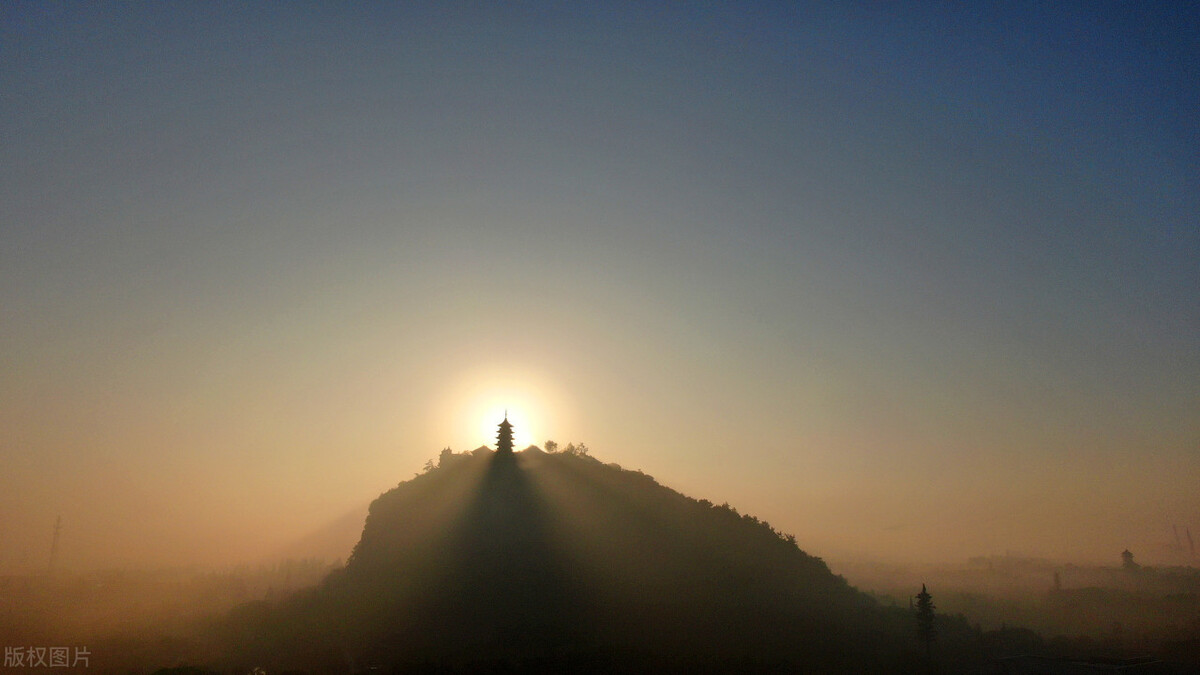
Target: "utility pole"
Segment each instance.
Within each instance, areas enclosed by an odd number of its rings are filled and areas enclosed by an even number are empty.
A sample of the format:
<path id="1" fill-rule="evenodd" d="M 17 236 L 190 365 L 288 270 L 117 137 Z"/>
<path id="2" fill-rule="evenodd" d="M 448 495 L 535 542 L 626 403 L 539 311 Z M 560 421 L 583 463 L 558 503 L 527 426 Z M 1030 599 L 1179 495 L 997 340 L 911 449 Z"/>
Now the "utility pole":
<path id="1" fill-rule="evenodd" d="M 58 552 L 60 535 L 62 523 L 61 515 L 58 515 L 55 524 L 50 555 L 48 571 L 52 574 L 55 570 Z"/>
<path id="2" fill-rule="evenodd" d="M 917 621 L 917 631 L 919 640 L 925 645 L 927 664 L 932 669 L 932 643 L 936 637 L 935 615 L 934 611 L 936 607 L 932 601 L 932 596 L 928 592 L 923 582 L 921 591 L 916 597 L 916 609 L 915 614 Z"/>

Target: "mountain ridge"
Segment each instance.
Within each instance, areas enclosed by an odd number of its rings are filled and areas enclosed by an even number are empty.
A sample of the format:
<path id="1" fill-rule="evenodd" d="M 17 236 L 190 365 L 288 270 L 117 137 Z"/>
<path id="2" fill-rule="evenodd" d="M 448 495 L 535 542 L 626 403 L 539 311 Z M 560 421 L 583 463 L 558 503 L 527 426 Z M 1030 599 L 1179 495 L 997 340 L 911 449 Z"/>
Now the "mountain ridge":
<path id="1" fill-rule="evenodd" d="M 317 587 L 272 607 L 246 608 L 230 625 L 234 661 L 316 672 L 343 672 L 370 666 L 401 671 L 433 667 L 485 672 L 497 664 L 571 664 L 570 670 L 681 670 L 876 666 L 897 649 L 895 618 L 769 524 L 728 506 L 689 497 L 658 483 L 653 477 L 577 453 L 546 453 L 533 447 L 517 453 L 496 453 L 483 448 L 470 453 L 443 452 L 437 465 L 387 491 L 372 502 L 360 538 L 346 564 Z"/>

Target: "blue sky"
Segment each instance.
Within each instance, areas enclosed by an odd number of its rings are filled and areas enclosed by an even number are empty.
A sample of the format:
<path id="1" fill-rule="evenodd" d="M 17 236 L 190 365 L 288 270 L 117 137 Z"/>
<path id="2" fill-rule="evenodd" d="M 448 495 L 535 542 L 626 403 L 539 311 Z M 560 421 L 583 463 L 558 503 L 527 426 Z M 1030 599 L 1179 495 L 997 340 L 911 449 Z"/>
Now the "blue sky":
<path id="1" fill-rule="evenodd" d="M 1104 560 L 1127 546 L 1165 559 L 1166 532 L 1200 513 L 1191 478 L 1200 470 L 1200 270 L 1197 12 L 1176 3 L 1013 4 L 641 6 L 172 3 L 133 5 L 9 4 L 0 15 L 0 457 L 12 545 L 0 565 L 36 558 L 56 513 L 77 526 L 77 564 L 117 564 L 125 559 L 231 561 L 260 555 L 400 481 L 446 444 L 462 450 L 480 444 L 478 412 L 514 398 L 536 440 L 586 441 L 601 458 L 648 471 L 670 486 L 765 517 L 817 554 L 948 558 L 1007 550 Z M 253 519 L 235 504 L 257 494 Z"/>

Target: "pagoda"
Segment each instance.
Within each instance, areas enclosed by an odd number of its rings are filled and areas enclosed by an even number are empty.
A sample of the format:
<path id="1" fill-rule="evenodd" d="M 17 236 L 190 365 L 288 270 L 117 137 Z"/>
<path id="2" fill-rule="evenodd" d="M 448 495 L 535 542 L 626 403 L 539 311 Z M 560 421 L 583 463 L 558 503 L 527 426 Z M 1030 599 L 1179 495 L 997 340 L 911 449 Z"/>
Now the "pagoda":
<path id="1" fill-rule="evenodd" d="M 513 451 L 513 440 L 512 425 L 507 419 L 507 413 L 505 412 L 504 420 L 499 424 L 497 440 L 497 454 L 502 455 L 512 455 Z"/>

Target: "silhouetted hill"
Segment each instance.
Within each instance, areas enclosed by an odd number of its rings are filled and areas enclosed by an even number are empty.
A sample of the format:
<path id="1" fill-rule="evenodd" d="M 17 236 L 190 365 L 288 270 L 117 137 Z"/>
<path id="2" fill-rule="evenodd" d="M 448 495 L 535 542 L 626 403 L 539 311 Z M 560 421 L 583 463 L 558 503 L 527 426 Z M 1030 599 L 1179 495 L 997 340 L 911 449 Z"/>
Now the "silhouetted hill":
<path id="1" fill-rule="evenodd" d="M 511 455 L 443 453 L 440 466 L 386 491 L 371 506 L 360 540 L 346 565 L 317 588 L 274 605 L 263 603 L 243 608 L 226 627 L 228 666 L 337 672 L 375 667 L 404 671 L 438 667 L 466 671 L 508 669 L 612 672 L 726 670 L 886 671 L 896 664 L 909 627 L 831 573 L 827 566 L 765 523 L 727 507 L 683 496 L 646 475 L 573 454 L 548 454 L 533 449 Z"/>
<path id="2" fill-rule="evenodd" d="M 311 530 L 306 534 L 293 540 L 273 551 L 270 559 L 318 559 L 338 562 L 339 566 L 345 561 L 361 535 L 362 525 L 367 512 L 368 503 L 365 499 L 361 504 Z"/>

